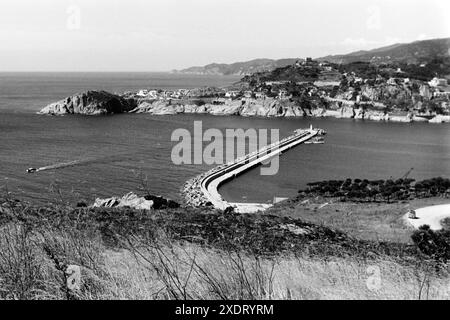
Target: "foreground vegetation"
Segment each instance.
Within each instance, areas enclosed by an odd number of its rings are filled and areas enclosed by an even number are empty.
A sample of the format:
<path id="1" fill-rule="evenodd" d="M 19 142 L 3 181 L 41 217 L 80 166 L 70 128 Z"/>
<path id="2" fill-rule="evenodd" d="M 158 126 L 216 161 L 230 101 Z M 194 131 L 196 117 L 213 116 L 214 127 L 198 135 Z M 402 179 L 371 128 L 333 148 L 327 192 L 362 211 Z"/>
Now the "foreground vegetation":
<path id="1" fill-rule="evenodd" d="M 244 215 L 201 209 L 176 208 L 148 211 L 138 211 L 129 209 L 75 208 L 63 204 L 36 207 L 8 198 L 3 201 L 0 212 L 0 299 L 357 299 L 449 299 L 449 281 L 447 261 L 449 249 L 446 235 L 425 229 L 414 233 L 413 244 L 362 240 L 340 231 L 291 218 L 271 215 Z M 78 266 L 81 271 L 80 286 L 72 287 L 73 271 Z"/>
<path id="2" fill-rule="evenodd" d="M 332 180 L 308 183 L 308 188 L 304 190 L 300 190 L 299 193 L 304 195 L 313 196 L 338 197 L 340 201 L 387 202 L 421 198 L 435 197 L 439 196 L 446 197 L 450 196 L 450 179 L 439 177 L 416 182 L 414 179 L 409 178 L 393 180 L 374 180 L 360 179 Z"/>

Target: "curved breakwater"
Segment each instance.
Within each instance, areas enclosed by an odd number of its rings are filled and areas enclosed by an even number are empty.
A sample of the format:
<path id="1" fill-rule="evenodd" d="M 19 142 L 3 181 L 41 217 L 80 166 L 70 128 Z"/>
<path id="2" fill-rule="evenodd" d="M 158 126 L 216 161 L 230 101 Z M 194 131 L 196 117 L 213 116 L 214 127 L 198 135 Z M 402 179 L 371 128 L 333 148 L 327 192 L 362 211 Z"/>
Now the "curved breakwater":
<path id="1" fill-rule="evenodd" d="M 261 148 L 256 151 L 239 158 L 227 164 L 219 166 L 188 181 L 184 186 L 182 190 L 186 203 L 192 206 L 213 206 L 218 209 L 224 210 L 232 206 L 237 212 L 253 212 L 266 209 L 272 205 L 266 204 L 249 204 L 231 203 L 223 200 L 217 189 L 222 184 L 229 180 L 263 162 L 268 160 L 297 145 L 309 141 L 318 135 L 326 134 L 323 129 L 314 129 L 312 127 L 308 130 L 296 130 L 295 134 L 274 143 Z"/>

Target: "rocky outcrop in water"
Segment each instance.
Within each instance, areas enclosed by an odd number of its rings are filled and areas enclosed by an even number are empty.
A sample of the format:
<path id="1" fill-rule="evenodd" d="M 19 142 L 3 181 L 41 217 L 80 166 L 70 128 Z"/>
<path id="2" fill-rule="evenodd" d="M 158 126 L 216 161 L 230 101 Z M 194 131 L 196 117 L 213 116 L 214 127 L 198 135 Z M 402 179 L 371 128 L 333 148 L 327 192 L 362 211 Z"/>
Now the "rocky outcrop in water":
<path id="1" fill-rule="evenodd" d="M 136 107 L 135 101 L 130 99 L 126 99 L 120 96 L 104 91 L 88 91 L 88 92 L 77 94 L 51 104 L 42 109 L 39 113 L 42 114 L 61 115 L 68 114 L 72 114 L 95 115 L 121 113 L 128 112 Z"/>

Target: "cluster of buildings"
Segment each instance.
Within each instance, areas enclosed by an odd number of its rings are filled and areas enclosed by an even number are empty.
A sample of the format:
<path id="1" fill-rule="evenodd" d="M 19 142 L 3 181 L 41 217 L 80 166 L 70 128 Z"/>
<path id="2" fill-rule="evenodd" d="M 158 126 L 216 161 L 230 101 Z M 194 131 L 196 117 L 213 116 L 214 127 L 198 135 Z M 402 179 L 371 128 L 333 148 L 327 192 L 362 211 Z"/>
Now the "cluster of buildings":
<path id="1" fill-rule="evenodd" d="M 396 78 L 392 77 L 388 79 L 386 83 L 390 85 L 397 85 L 406 84 L 410 83 L 410 79 L 408 78 Z"/>
<path id="2" fill-rule="evenodd" d="M 310 57 L 305 57 L 307 58 L 297 60 L 295 64 L 296 67 L 301 67 L 317 65 L 317 62 L 315 61 Z"/>
<path id="3" fill-rule="evenodd" d="M 179 99 L 186 98 L 190 96 L 191 91 L 187 89 L 167 90 L 149 90 L 143 89 L 136 93 L 136 96 L 144 98 L 153 99 Z"/>
<path id="4" fill-rule="evenodd" d="M 448 82 L 447 79 L 439 78 L 435 77 L 430 81 L 428 82 L 431 87 L 444 87 L 448 86 Z"/>
<path id="5" fill-rule="evenodd" d="M 295 62 L 294 67 L 299 69 L 309 68 L 315 72 L 319 71 L 318 79 L 314 82 L 306 81 L 293 83 L 287 80 L 260 81 L 256 87 L 243 89 L 239 87 L 229 88 L 206 88 L 167 90 L 141 90 L 134 95 L 141 98 L 166 100 L 175 99 L 196 99 L 211 98 L 207 102 L 214 104 L 225 104 L 233 100 L 242 99 L 260 99 L 273 98 L 281 100 L 291 100 L 293 90 L 298 90 L 310 97 L 317 96 L 324 98 L 334 98 L 338 92 L 340 97 L 359 103 L 368 99 L 375 103 L 382 102 L 377 99 L 382 98 L 384 90 L 392 90 L 384 86 L 395 86 L 400 89 L 404 87 L 411 95 L 411 88 L 427 101 L 435 98 L 434 103 L 445 104 L 445 110 L 450 109 L 450 88 L 447 79 L 435 77 L 428 82 L 401 77 L 404 73 L 400 68 L 392 69 L 391 76 L 388 80 L 379 74 L 373 79 L 366 79 L 354 72 L 341 73 L 329 63 L 316 61 L 310 58 L 306 58 Z M 396 94 L 393 88 L 392 95 Z M 344 81 L 347 85 L 343 86 Z M 361 90 L 365 91 L 364 95 Z"/>
<path id="6" fill-rule="evenodd" d="M 436 77 L 429 81 L 428 83 L 431 88 L 433 88 L 433 96 L 436 97 L 450 97 L 450 87 L 448 84 L 448 80 L 443 78 L 436 78 Z"/>

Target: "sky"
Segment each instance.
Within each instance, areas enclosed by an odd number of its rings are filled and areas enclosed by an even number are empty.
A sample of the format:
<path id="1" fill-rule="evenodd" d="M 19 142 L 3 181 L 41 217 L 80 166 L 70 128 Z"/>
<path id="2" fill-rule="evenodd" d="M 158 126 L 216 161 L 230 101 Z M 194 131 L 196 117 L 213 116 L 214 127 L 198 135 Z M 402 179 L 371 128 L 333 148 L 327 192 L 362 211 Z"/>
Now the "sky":
<path id="1" fill-rule="evenodd" d="M 281 0 L 0 0 L 0 71 L 166 71 L 215 62 L 230 63 L 258 58 L 270 58 L 317 57 L 374 48 L 401 42 L 438 38 L 450 37 L 450 1 L 446 0 Z"/>

